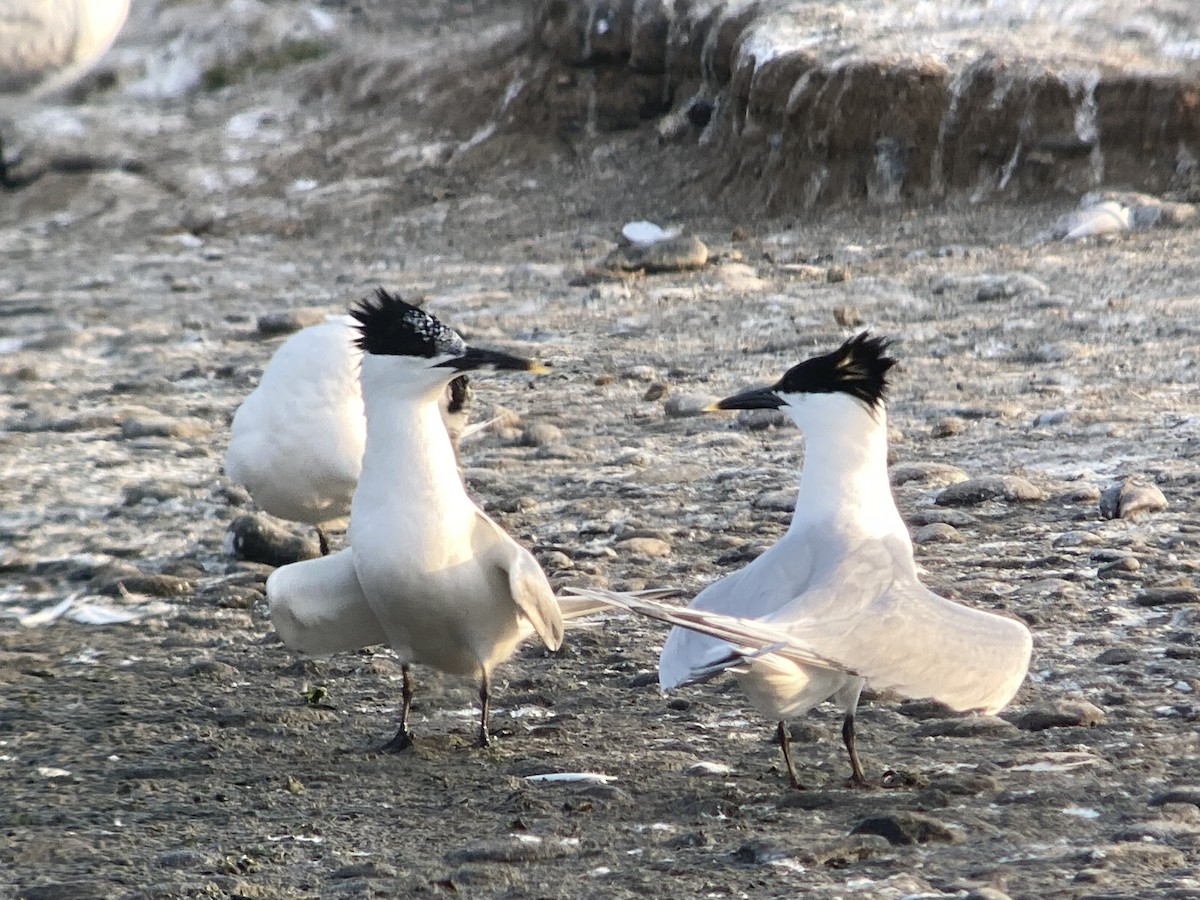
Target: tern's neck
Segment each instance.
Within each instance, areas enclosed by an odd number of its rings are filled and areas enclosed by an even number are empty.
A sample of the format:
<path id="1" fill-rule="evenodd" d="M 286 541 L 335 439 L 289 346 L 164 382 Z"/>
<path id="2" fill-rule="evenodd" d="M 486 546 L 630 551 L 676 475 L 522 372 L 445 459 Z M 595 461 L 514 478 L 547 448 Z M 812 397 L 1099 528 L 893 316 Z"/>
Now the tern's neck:
<path id="1" fill-rule="evenodd" d="M 467 498 L 457 468 L 456 457 L 438 408 L 438 399 L 445 385 L 434 385 L 422 393 L 415 393 L 402 374 L 389 369 L 389 361 L 372 359 L 369 355 L 363 359 L 362 382 L 367 421 L 366 443 L 359 489 L 380 500 L 390 496 L 400 497 L 408 503 L 439 503 L 441 509 L 450 508 L 446 505 Z"/>
<path id="2" fill-rule="evenodd" d="M 869 535 L 907 534 L 892 496 L 887 467 L 887 434 L 886 415 L 882 407 L 873 414 L 857 402 L 847 399 L 826 421 L 806 421 L 803 426 L 805 431 L 805 455 L 792 527 L 816 524 Z"/>

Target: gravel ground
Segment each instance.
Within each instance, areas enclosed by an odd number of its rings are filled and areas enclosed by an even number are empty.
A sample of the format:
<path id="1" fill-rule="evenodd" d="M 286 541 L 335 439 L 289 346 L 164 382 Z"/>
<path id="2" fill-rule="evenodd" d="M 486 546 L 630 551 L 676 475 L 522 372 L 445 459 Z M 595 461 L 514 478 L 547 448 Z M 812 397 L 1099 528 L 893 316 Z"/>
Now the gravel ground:
<path id="1" fill-rule="evenodd" d="M 28 898 L 477 896 L 481 897 L 896 896 L 1200 897 L 1197 625 L 1200 621 L 1199 233 L 1163 227 L 1060 243 L 1046 238 L 1078 198 L 1053 198 L 1040 205 L 953 204 L 934 210 L 837 210 L 779 220 L 709 203 L 693 148 L 658 144 L 652 129 L 578 140 L 507 136 L 470 146 L 509 76 L 495 45 L 520 34 L 519 6 L 462 4 L 406 19 L 381 2 L 351 16 L 338 46 L 307 59 L 255 63 L 218 89 L 165 97 L 127 87 L 70 108 L 101 151 L 139 160 L 138 171 L 51 175 L 0 202 L 0 894 Z M 379 285 L 418 297 L 468 338 L 551 360 L 555 375 L 481 377 L 476 383 L 477 420 L 505 414 L 462 448 L 467 482 L 491 515 L 539 556 L 555 584 L 675 585 L 689 594 L 747 562 L 786 529 L 803 442 L 793 427 L 697 413 L 707 400 L 765 380 L 864 327 L 895 337 L 900 362 L 889 410 L 897 497 L 931 587 L 970 604 L 1022 617 L 1036 636 L 1030 679 L 1002 718 L 956 718 L 926 704 L 868 696 L 860 710 L 860 752 L 875 789 L 849 790 L 836 710 L 821 708 L 793 726 L 802 792 L 788 789 L 769 724 L 725 681 L 660 697 L 654 674 L 660 627 L 621 617 L 574 628 L 556 655 L 530 644 L 496 674 L 493 748 L 473 748 L 474 686 L 419 671 L 414 751 L 394 757 L 369 752 L 395 729 L 400 668 L 385 649 L 300 659 L 274 637 L 262 594 L 267 568 L 230 559 L 225 528 L 253 505 L 219 470 L 232 415 L 280 341 L 257 328 L 260 315 L 339 310 Z M 709 263 L 694 271 L 612 275 L 597 268 L 627 220 L 678 224 L 708 247 Z M 118 77 L 173 27 L 143 8 L 117 48 Z M 567 771 L 604 775 L 589 781 L 539 782 L 527 776 Z M 37 152 L 66 138 L 46 125 Z"/>

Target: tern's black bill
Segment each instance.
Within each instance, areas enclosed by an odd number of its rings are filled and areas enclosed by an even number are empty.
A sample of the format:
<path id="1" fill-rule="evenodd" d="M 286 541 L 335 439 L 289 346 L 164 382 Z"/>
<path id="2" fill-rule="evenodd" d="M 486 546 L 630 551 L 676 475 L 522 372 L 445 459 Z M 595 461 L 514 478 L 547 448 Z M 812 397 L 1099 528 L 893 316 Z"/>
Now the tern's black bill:
<path id="1" fill-rule="evenodd" d="M 462 356 L 438 364 L 438 366 L 451 368 L 459 372 L 476 370 L 487 367 L 504 370 L 530 371 L 536 373 L 545 373 L 548 367 L 538 361 L 501 352 L 476 348 L 469 348 Z"/>
<path id="2" fill-rule="evenodd" d="M 784 405 L 783 400 L 776 394 L 772 388 L 767 387 L 748 390 L 718 401 L 715 405 L 717 409 L 725 410 L 744 409 L 777 409 Z"/>

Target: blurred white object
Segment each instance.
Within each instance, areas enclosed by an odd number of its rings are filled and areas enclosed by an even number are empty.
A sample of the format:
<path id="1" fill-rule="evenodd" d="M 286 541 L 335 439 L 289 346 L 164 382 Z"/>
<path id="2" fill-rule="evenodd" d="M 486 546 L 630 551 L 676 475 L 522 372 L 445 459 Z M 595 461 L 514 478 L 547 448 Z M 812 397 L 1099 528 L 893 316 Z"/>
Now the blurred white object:
<path id="1" fill-rule="evenodd" d="M 1130 230 L 1132 226 L 1131 211 L 1121 203 L 1109 200 L 1074 212 L 1065 218 L 1059 229 L 1065 231 L 1062 240 L 1076 240 L 1097 235 L 1118 233 Z"/>
<path id="2" fill-rule="evenodd" d="M 626 224 L 622 229 L 622 235 L 634 245 L 648 245 L 671 239 L 678 236 L 681 232 L 680 228 L 664 229 L 656 224 L 645 220 L 638 220 Z"/>
<path id="3" fill-rule="evenodd" d="M 0 95 L 22 95 L 35 98 L 69 85 L 83 75 L 110 47 L 124 24 L 129 9 L 129 0 L 0 0 Z"/>

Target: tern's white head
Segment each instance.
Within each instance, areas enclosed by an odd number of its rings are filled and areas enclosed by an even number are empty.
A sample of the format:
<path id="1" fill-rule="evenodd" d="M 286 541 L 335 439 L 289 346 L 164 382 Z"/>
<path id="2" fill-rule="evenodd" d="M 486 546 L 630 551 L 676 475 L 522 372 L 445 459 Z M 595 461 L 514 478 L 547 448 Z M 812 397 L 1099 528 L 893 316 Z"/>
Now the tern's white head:
<path id="1" fill-rule="evenodd" d="M 438 396 L 449 383 L 466 372 L 486 368 L 544 372 L 547 368 L 539 362 L 497 351 L 471 347 L 455 332 L 429 313 L 380 288 L 373 297 L 364 300 L 349 313 L 359 323 L 357 343 L 364 353 L 362 365 L 364 398 L 370 405 L 370 393 L 378 387 L 394 397 Z"/>
<path id="2" fill-rule="evenodd" d="M 883 423 L 884 398 L 888 387 L 887 374 L 896 361 L 885 354 L 890 342 L 863 332 L 830 353 L 805 360 L 789 369 L 780 380 L 770 387 L 749 390 L 718 401 L 716 408 L 725 410 L 765 408 L 780 409 L 786 412 L 806 435 L 836 433 L 856 426 L 869 428 Z"/>

